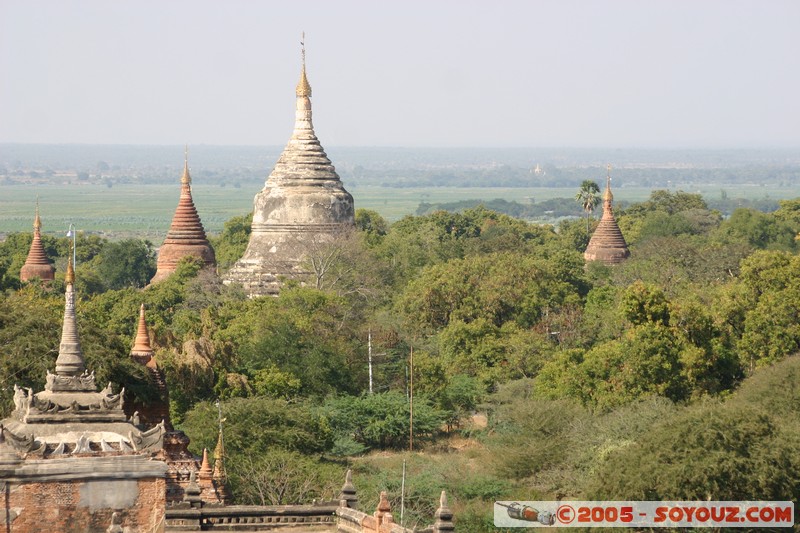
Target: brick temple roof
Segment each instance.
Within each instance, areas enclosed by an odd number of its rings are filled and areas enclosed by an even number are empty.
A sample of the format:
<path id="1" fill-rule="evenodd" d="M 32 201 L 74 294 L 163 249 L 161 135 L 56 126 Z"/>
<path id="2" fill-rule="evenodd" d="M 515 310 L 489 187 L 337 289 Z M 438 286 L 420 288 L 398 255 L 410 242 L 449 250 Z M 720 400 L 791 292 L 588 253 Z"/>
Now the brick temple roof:
<path id="1" fill-rule="evenodd" d="M 207 239 L 205 231 L 193 201 L 191 190 L 191 179 L 188 166 L 188 153 L 187 155 L 181 182 L 181 189 L 180 198 L 170 228 L 158 254 L 157 271 L 151 283 L 165 279 L 175 270 L 179 261 L 186 256 L 194 257 L 202 261 L 206 266 L 214 267 L 216 263 L 214 252 Z"/>
<path id="2" fill-rule="evenodd" d="M 36 212 L 33 226 L 34 230 L 32 243 L 25 263 L 20 271 L 20 280 L 24 282 L 36 278 L 46 281 L 54 280 L 55 268 L 48 260 L 41 242 L 41 229 L 42 225 L 39 213 L 38 201 L 37 200 Z"/>

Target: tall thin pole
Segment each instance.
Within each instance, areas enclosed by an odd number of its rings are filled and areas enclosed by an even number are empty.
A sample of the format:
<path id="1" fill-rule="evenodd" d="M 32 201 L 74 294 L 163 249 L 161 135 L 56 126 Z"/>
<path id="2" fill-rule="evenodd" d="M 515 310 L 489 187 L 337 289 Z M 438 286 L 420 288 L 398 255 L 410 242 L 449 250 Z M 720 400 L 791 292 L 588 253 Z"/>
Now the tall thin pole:
<path id="1" fill-rule="evenodd" d="M 224 455 L 223 422 L 226 420 L 222 418 L 221 407 L 221 402 L 218 398 L 215 403 L 218 410 L 218 426 L 219 430 L 218 439 L 217 450 L 215 450 L 215 456 L 217 451 L 219 451 L 220 456 L 219 458 L 215 457 L 215 469 L 218 469 L 219 476 L 226 478 L 227 474 L 224 465 Z M 221 462 L 221 465 L 217 465 L 217 462 Z"/>
<path id="2" fill-rule="evenodd" d="M 401 503 L 400 520 L 400 524 L 402 528 L 404 525 L 404 493 L 406 470 L 406 461 L 404 458 L 402 466 L 401 491 Z"/>
<path id="3" fill-rule="evenodd" d="M 413 452 L 413 345 L 410 350 L 410 367 L 409 371 L 410 375 L 410 388 L 409 392 L 410 414 L 410 421 L 409 450 Z"/>
<path id="4" fill-rule="evenodd" d="M 69 228 L 67 233 L 67 237 L 73 237 L 73 256 L 72 260 L 73 264 L 73 269 L 76 269 L 77 265 L 76 260 L 76 239 L 77 231 L 72 223 L 70 223 Z"/>
<path id="5" fill-rule="evenodd" d="M 223 424 L 223 420 L 221 412 L 221 402 L 218 398 L 215 403 L 218 410 L 218 422 L 219 432 L 221 436 L 222 434 Z"/>
<path id="6" fill-rule="evenodd" d="M 372 355 L 371 329 L 369 328 L 368 333 L 368 354 L 369 376 L 369 393 L 372 394 L 373 392 L 373 378 Z"/>

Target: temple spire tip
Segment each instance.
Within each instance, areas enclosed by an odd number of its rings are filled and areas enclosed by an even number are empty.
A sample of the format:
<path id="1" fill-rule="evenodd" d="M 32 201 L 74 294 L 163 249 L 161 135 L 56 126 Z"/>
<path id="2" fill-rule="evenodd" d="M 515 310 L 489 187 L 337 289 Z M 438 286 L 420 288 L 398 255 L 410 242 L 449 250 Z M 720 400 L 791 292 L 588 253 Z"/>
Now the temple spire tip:
<path id="1" fill-rule="evenodd" d="M 33 226 L 36 231 L 40 230 L 42 225 L 41 222 L 39 210 L 39 195 L 37 194 L 36 200 L 35 215 L 34 224 Z"/>
<path id="2" fill-rule="evenodd" d="M 603 195 L 603 201 L 609 202 L 613 199 L 613 195 L 611 191 L 611 178 L 610 174 L 612 166 L 609 162 L 607 165 L 607 175 L 606 188 Z"/>
<path id="3" fill-rule="evenodd" d="M 303 31 L 301 39 L 301 62 L 302 60 L 301 76 L 296 88 L 296 97 L 311 97 L 312 93 L 311 87 L 308 81 L 306 73 L 306 62 L 305 39 L 305 35 Z"/>
<path id="4" fill-rule="evenodd" d="M 181 185 L 191 185 L 191 179 L 188 166 L 188 143 L 185 147 L 185 162 L 184 167 L 183 174 L 181 178 Z"/>
<path id="5" fill-rule="evenodd" d="M 75 281 L 75 276 L 74 267 L 72 259 L 72 255 L 71 253 L 68 259 L 67 268 L 65 276 L 65 283 L 69 285 L 73 285 Z"/>

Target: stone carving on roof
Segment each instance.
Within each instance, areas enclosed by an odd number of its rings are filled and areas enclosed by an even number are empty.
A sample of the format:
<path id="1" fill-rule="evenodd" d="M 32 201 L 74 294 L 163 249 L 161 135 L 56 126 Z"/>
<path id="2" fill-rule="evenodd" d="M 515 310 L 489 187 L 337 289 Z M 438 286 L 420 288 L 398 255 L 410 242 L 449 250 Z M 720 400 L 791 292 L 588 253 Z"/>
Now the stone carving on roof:
<path id="1" fill-rule="evenodd" d="M 166 429 L 163 422 L 146 431 L 141 431 L 127 418 L 123 409 L 125 388 L 114 394 L 111 383 L 101 390 L 97 390 L 95 374 L 86 369 L 79 339 L 75 311 L 74 270 L 71 261 L 66 274 L 65 308 L 61 340 L 55 374 L 47 370 L 45 390 L 37 393 L 30 388 L 14 385 L 14 412 L 0 424 L 0 443 L 4 445 L 2 453 L 8 454 L 9 450 L 26 457 L 37 456 L 41 457 L 95 454 L 152 454 L 161 450 Z"/>
<path id="2" fill-rule="evenodd" d="M 33 434 L 21 435 L 17 435 L 11 431 L 2 424 L 0 424 L 0 444 L 5 444 L 19 452 L 26 453 L 31 452 L 43 446 L 41 442 L 37 444 L 37 442 Z"/>
<path id="3" fill-rule="evenodd" d="M 149 430 L 137 433 L 131 432 L 129 434 L 129 440 L 133 445 L 135 451 L 157 451 L 163 448 L 163 444 L 164 436 L 166 432 L 163 420 L 161 423 Z"/>
<path id="4" fill-rule="evenodd" d="M 80 392 L 96 391 L 95 375 L 93 370 L 90 374 L 87 370 L 82 374 L 78 376 L 74 376 L 53 374 L 48 370 L 46 376 L 46 381 L 45 390 L 50 391 L 82 391 Z"/>

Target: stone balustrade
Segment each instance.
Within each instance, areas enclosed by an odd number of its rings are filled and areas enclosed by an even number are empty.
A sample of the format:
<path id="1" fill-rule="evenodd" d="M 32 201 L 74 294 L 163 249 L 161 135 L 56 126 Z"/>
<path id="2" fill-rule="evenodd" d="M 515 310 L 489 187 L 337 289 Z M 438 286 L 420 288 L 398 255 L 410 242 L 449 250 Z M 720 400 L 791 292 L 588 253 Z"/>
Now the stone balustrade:
<path id="1" fill-rule="evenodd" d="M 313 531 L 335 531 L 335 515 L 339 502 L 322 502 L 311 505 L 263 506 L 205 506 L 201 505 L 195 506 L 185 503 L 167 507 L 166 512 L 166 532 L 191 531 L 262 531 L 278 529 L 297 529 L 302 528 L 302 532 Z"/>
<path id="2" fill-rule="evenodd" d="M 422 530 L 408 529 L 395 522 L 386 492 L 381 492 L 379 502 L 374 513 L 370 514 L 355 509 L 358 500 L 349 469 L 338 501 L 315 502 L 311 505 L 262 506 L 240 506 L 206 505 L 197 495 L 199 491 L 191 480 L 188 495 L 182 503 L 166 507 L 166 533 L 182 531 L 263 531 L 281 529 L 306 533 L 310 532 L 371 533 L 447 533 L 455 531 L 453 515 L 448 506 L 446 492 L 442 491 L 438 508 L 432 525 Z"/>

